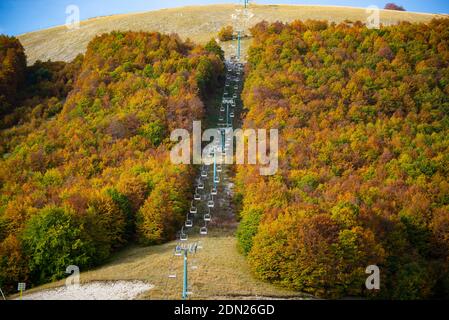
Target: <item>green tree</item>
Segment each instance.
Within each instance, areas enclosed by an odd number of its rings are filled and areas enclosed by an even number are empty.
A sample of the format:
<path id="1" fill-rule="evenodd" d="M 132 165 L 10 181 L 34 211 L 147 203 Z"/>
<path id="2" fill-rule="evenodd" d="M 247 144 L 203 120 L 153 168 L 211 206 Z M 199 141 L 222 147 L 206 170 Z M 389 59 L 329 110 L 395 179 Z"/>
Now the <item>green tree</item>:
<path id="1" fill-rule="evenodd" d="M 83 232 L 83 226 L 70 209 L 49 206 L 41 210 L 27 222 L 22 238 L 25 252 L 29 258 L 29 266 L 32 277 L 37 283 L 56 280 L 65 276 L 66 267 L 70 265 L 76 265 L 81 268 L 91 266 L 95 254 L 95 250 L 92 242 L 88 240 Z"/>

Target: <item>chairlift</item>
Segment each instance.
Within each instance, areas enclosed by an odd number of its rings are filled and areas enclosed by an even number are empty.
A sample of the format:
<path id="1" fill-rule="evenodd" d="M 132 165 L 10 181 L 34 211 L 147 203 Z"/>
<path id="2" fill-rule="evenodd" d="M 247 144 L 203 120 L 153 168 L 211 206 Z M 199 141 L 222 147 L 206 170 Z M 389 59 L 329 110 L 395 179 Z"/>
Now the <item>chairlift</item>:
<path id="1" fill-rule="evenodd" d="M 198 245 L 197 243 L 193 243 L 195 244 L 191 244 L 189 247 L 189 252 L 192 253 L 196 253 Z"/>
<path id="2" fill-rule="evenodd" d="M 187 241 L 188 239 L 188 237 L 186 233 L 184 233 L 183 228 L 184 227 L 182 227 L 180 235 L 180 241 Z"/>
<path id="3" fill-rule="evenodd" d="M 222 115 L 219 116 L 219 121 L 223 121 L 224 119 Z"/>
<path id="4" fill-rule="evenodd" d="M 207 222 L 211 221 L 211 215 L 210 213 L 206 213 L 205 215 L 204 213 L 203 219 L 206 223 Z"/>
<path id="5" fill-rule="evenodd" d="M 204 189 L 204 184 L 201 180 L 198 185 L 198 189 L 200 190 Z"/>
<path id="6" fill-rule="evenodd" d="M 214 183 L 219 183 L 220 181 L 219 176 L 215 176 L 214 181 Z"/>
<path id="7" fill-rule="evenodd" d="M 212 197 L 209 201 L 208 199 L 207 205 L 209 208 L 213 208 L 214 206 L 214 201 Z"/>
<path id="8" fill-rule="evenodd" d="M 192 214 L 196 214 L 197 212 L 197 208 L 193 203 L 193 201 L 192 201 L 190 209 L 190 213 Z"/>
<path id="9" fill-rule="evenodd" d="M 207 177 L 207 172 L 204 168 L 201 172 L 201 177 Z"/>
<path id="10" fill-rule="evenodd" d="M 237 94 L 233 94 L 233 97 L 234 99 L 237 98 Z"/>
<path id="11" fill-rule="evenodd" d="M 201 227 L 200 230 L 200 235 L 207 235 L 208 233 L 207 227 L 205 223 L 205 226 Z"/>
<path id="12" fill-rule="evenodd" d="M 231 112 L 230 115 L 231 118 L 234 118 L 234 112 Z"/>
<path id="13" fill-rule="evenodd" d="M 211 190 L 211 195 L 217 195 L 218 192 L 216 187 L 213 187 Z"/>
<path id="14" fill-rule="evenodd" d="M 199 192 L 198 193 L 198 188 L 196 188 L 195 191 L 194 196 L 194 200 L 198 201 L 201 200 L 201 196 Z"/>
<path id="15" fill-rule="evenodd" d="M 222 105 L 220 108 L 221 113 L 222 112 L 226 111 L 225 110 L 225 109 Z"/>
<path id="16" fill-rule="evenodd" d="M 177 256 L 181 256 L 182 254 L 182 250 L 180 245 L 177 245 L 175 248 L 175 250 L 174 255 Z"/>
<path id="17" fill-rule="evenodd" d="M 187 219 L 185 223 L 185 227 L 189 227 L 187 228 L 193 227 L 193 220 L 188 218 L 187 216 Z"/>

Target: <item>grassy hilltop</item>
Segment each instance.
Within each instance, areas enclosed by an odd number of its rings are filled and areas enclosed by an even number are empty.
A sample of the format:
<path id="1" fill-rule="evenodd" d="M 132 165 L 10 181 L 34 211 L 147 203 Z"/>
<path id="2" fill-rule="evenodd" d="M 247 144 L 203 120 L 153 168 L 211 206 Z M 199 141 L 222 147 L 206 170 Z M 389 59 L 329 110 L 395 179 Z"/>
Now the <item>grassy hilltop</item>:
<path id="1" fill-rule="evenodd" d="M 65 26 L 61 26 L 24 34 L 18 37 L 25 48 L 28 59 L 28 63 L 32 64 L 37 60 L 45 61 L 49 59 L 54 60 L 71 61 L 77 54 L 85 52 L 88 43 L 95 35 L 115 30 L 128 31 L 156 31 L 164 33 L 177 33 L 183 38 L 190 38 L 198 43 L 204 43 L 214 37 L 222 26 L 232 23 L 231 14 L 240 6 L 229 4 L 227 5 L 192 6 L 129 14 L 125 14 L 94 18 L 82 21 L 80 30 L 68 30 Z M 346 20 L 358 20 L 365 21 L 367 15 L 364 8 L 292 5 L 252 5 L 252 10 L 255 15 L 252 20 L 252 24 L 265 20 L 271 22 L 278 21 L 289 22 L 296 19 L 321 19 L 338 22 Z M 406 12 L 389 11 L 381 10 L 381 22 L 386 25 L 394 24 L 400 21 L 423 22 L 431 20 L 436 15 Z"/>

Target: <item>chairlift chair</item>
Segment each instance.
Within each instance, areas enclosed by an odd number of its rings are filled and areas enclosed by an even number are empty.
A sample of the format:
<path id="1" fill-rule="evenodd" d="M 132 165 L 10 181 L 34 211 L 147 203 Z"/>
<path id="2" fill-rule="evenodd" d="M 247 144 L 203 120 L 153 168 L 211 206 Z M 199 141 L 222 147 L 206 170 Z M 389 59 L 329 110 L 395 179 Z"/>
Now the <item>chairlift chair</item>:
<path id="1" fill-rule="evenodd" d="M 218 191 L 217 193 L 217 188 L 215 187 L 214 186 L 211 190 L 211 194 L 213 195 L 217 195 Z"/>
<path id="2" fill-rule="evenodd" d="M 214 183 L 219 183 L 220 181 L 219 176 L 215 176 L 214 181 Z"/>
<path id="3" fill-rule="evenodd" d="M 181 256 L 182 254 L 181 246 L 179 245 L 178 244 L 175 248 L 175 250 L 174 255 L 177 256 Z"/>
<path id="4" fill-rule="evenodd" d="M 198 189 L 200 190 L 204 189 L 204 184 L 201 180 L 198 185 Z"/>
<path id="5" fill-rule="evenodd" d="M 201 196 L 198 192 L 198 188 L 195 189 L 194 200 L 198 201 L 201 200 Z"/>
<path id="6" fill-rule="evenodd" d="M 193 227 L 193 220 L 191 219 L 189 219 L 188 215 L 185 223 L 185 227 L 189 227 L 187 228 Z"/>
<path id="7" fill-rule="evenodd" d="M 207 205 L 209 208 L 213 208 L 214 206 L 214 202 L 213 197 L 212 197 L 208 200 Z"/>
<path id="8" fill-rule="evenodd" d="M 221 172 L 222 171 L 222 167 L 221 164 L 217 164 L 216 169 L 217 172 Z"/>
<path id="9" fill-rule="evenodd" d="M 190 209 L 190 213 L 195 214 L 197 213 L 197 208 L 193 203 L 193 201 L 192 201 Z"/>
<path id="10" fill-rule="evenodd" d="M 187 241 L 188 239 L 188 237 L 186 233 L 184 233 L 183 228 L 185 227 L 182 227 L 180 235 L 180 241 Z"/>
<path id="11" fill-rule="evenodd" d="M 220 108 L 221 113 L 222 112 L 226 111 L 225 110 L 225 109 L 222 105 Z"/>
<path id="12" fill-rule="evenodd" d="M 206 213 L 205 215 L 204 213 L 203 219 L 206 223 L 207 222 L 211 221 L 211 215 L 210 213 Z"/>
<path id="13" fill-rule="evenodd" d="M 201 172 L 201 177 L 207 177 L 207 172 L 204 168 Z"/>
<path id="14" fill-rule="evenodd" d="M 231 112 L 230 115 L 231 118 L 234 118 L 234 112 Z"/>
<path id="15" fill-rule="evenodd" d="M 208 233 L 207 226 L 205 222 L 205 226 L 201 227 L 200 230 L 200 235 L 207 235 Z"/>
<path id="16" fill-rule="evenodd" d="M 219 116 L 219 121 L 223 121 L 224 119 L 222 115 Z"/>

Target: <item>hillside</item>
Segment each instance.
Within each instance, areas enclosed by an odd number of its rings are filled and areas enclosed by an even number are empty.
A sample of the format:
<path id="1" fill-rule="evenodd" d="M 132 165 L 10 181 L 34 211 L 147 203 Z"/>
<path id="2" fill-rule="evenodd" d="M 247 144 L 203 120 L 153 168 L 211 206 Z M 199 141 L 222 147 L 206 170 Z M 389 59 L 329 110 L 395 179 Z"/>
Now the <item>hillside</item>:
<path id="1" fill-rule="evenodd" d="M 234 5 L 188 7 L 91 19 L 82 23 L 81 30 L 71 31 L 58 27 L 12 38 L 3 36 L 4 50 L 0 52 L 0 107 L 5 112 L 0 122 L 0 286 L 10 294 L 18 281 L 28 282 L 31 292 L 62 285 L 67 265 L 80 266 L 82 282 L 139 280 L 152 287 L 139 298 L 180 298 L 182 259 L 173 252 L 175 245 L 200 241 L 199 253 L 189 252 L 190 298 L 331 298 L 358 297 L 396 299 L 445 298 L 449 296 L 449 182 L 449 116 L 449 19 L 432 19 L 434 15 L 403 12 L 382 11 L 383 29 L 368 29 L 361 23 L 349 22 L 366 19 L 365 9 L 310 6 L 254 6 L 252 37 L 244 42 L 248 54 L 246 65 L 229 63 L 224 68 L 224 52 L 212 38 L 223 25 L 231 24 Z M 198 167 L 175 164 L 169 160 L 170 132 L 177 128 L 190 129 L 193 120 L 203 119 L 206 127 L 228 126 L 228 115 L 232 127 L 280 129 L 279 169 L 274 176 L 260 176 L 257 165 L 223 166 L 215 182 L 215 166 Z M 381 268 L 382 291 L 367 291 L 365 267 L 374 264 Z M 229 55 L 231 41 L 222 44 Z M 62 60 L 32 63 L 38 59 Z M 214 219 L 205 219 L 208 208 Z M 25 62 L 22 43 L 29 59 Z M 418 23 L 395 23 L 404 20 Z"/>
<path id="2" fill-rule="evenodd" d="M 25 48 L 29 63 L 39 60 L 45 61 L 49 59 L 54 60 L 71 61 L 77 54 L 85 52 L 88 43 L 95 35 L 116 30 L 127 31 L 156 31 L 168 34 L 177 33 L 182 38 L 189 38 L 198 43 L 204 43 L 216 36 L 221 27 L 232 23 L 231 15 L 239 5 L 214 5 L 212 6 L 193 6 L 130 14 L 126 14 L 94 18 L 81 22 L 80 30 L 69 30 L 64 26 L 57 27 L 24 34 L 18 37 Z M 318 19 L 339 22 L 348 19 L 354 21 L 358 20 L 365 21 L 367 16 L 364 8 L 333 7 L 321 6 L 267 5 L 251 5 L 252 10 L 255 15 L 250 23 L 255 24 L 263 20 L 270 22 L 278 21 L 287 22 L 297 19 Z M 436 15 L 405 12 L 389 11 L 381 10 L 381 22 L 386 25 L 394 24 L 400 21 L 423 22 L 431 20 Z M 228 49 L 229 44 L 226 44 L 224 50 Z"/>

